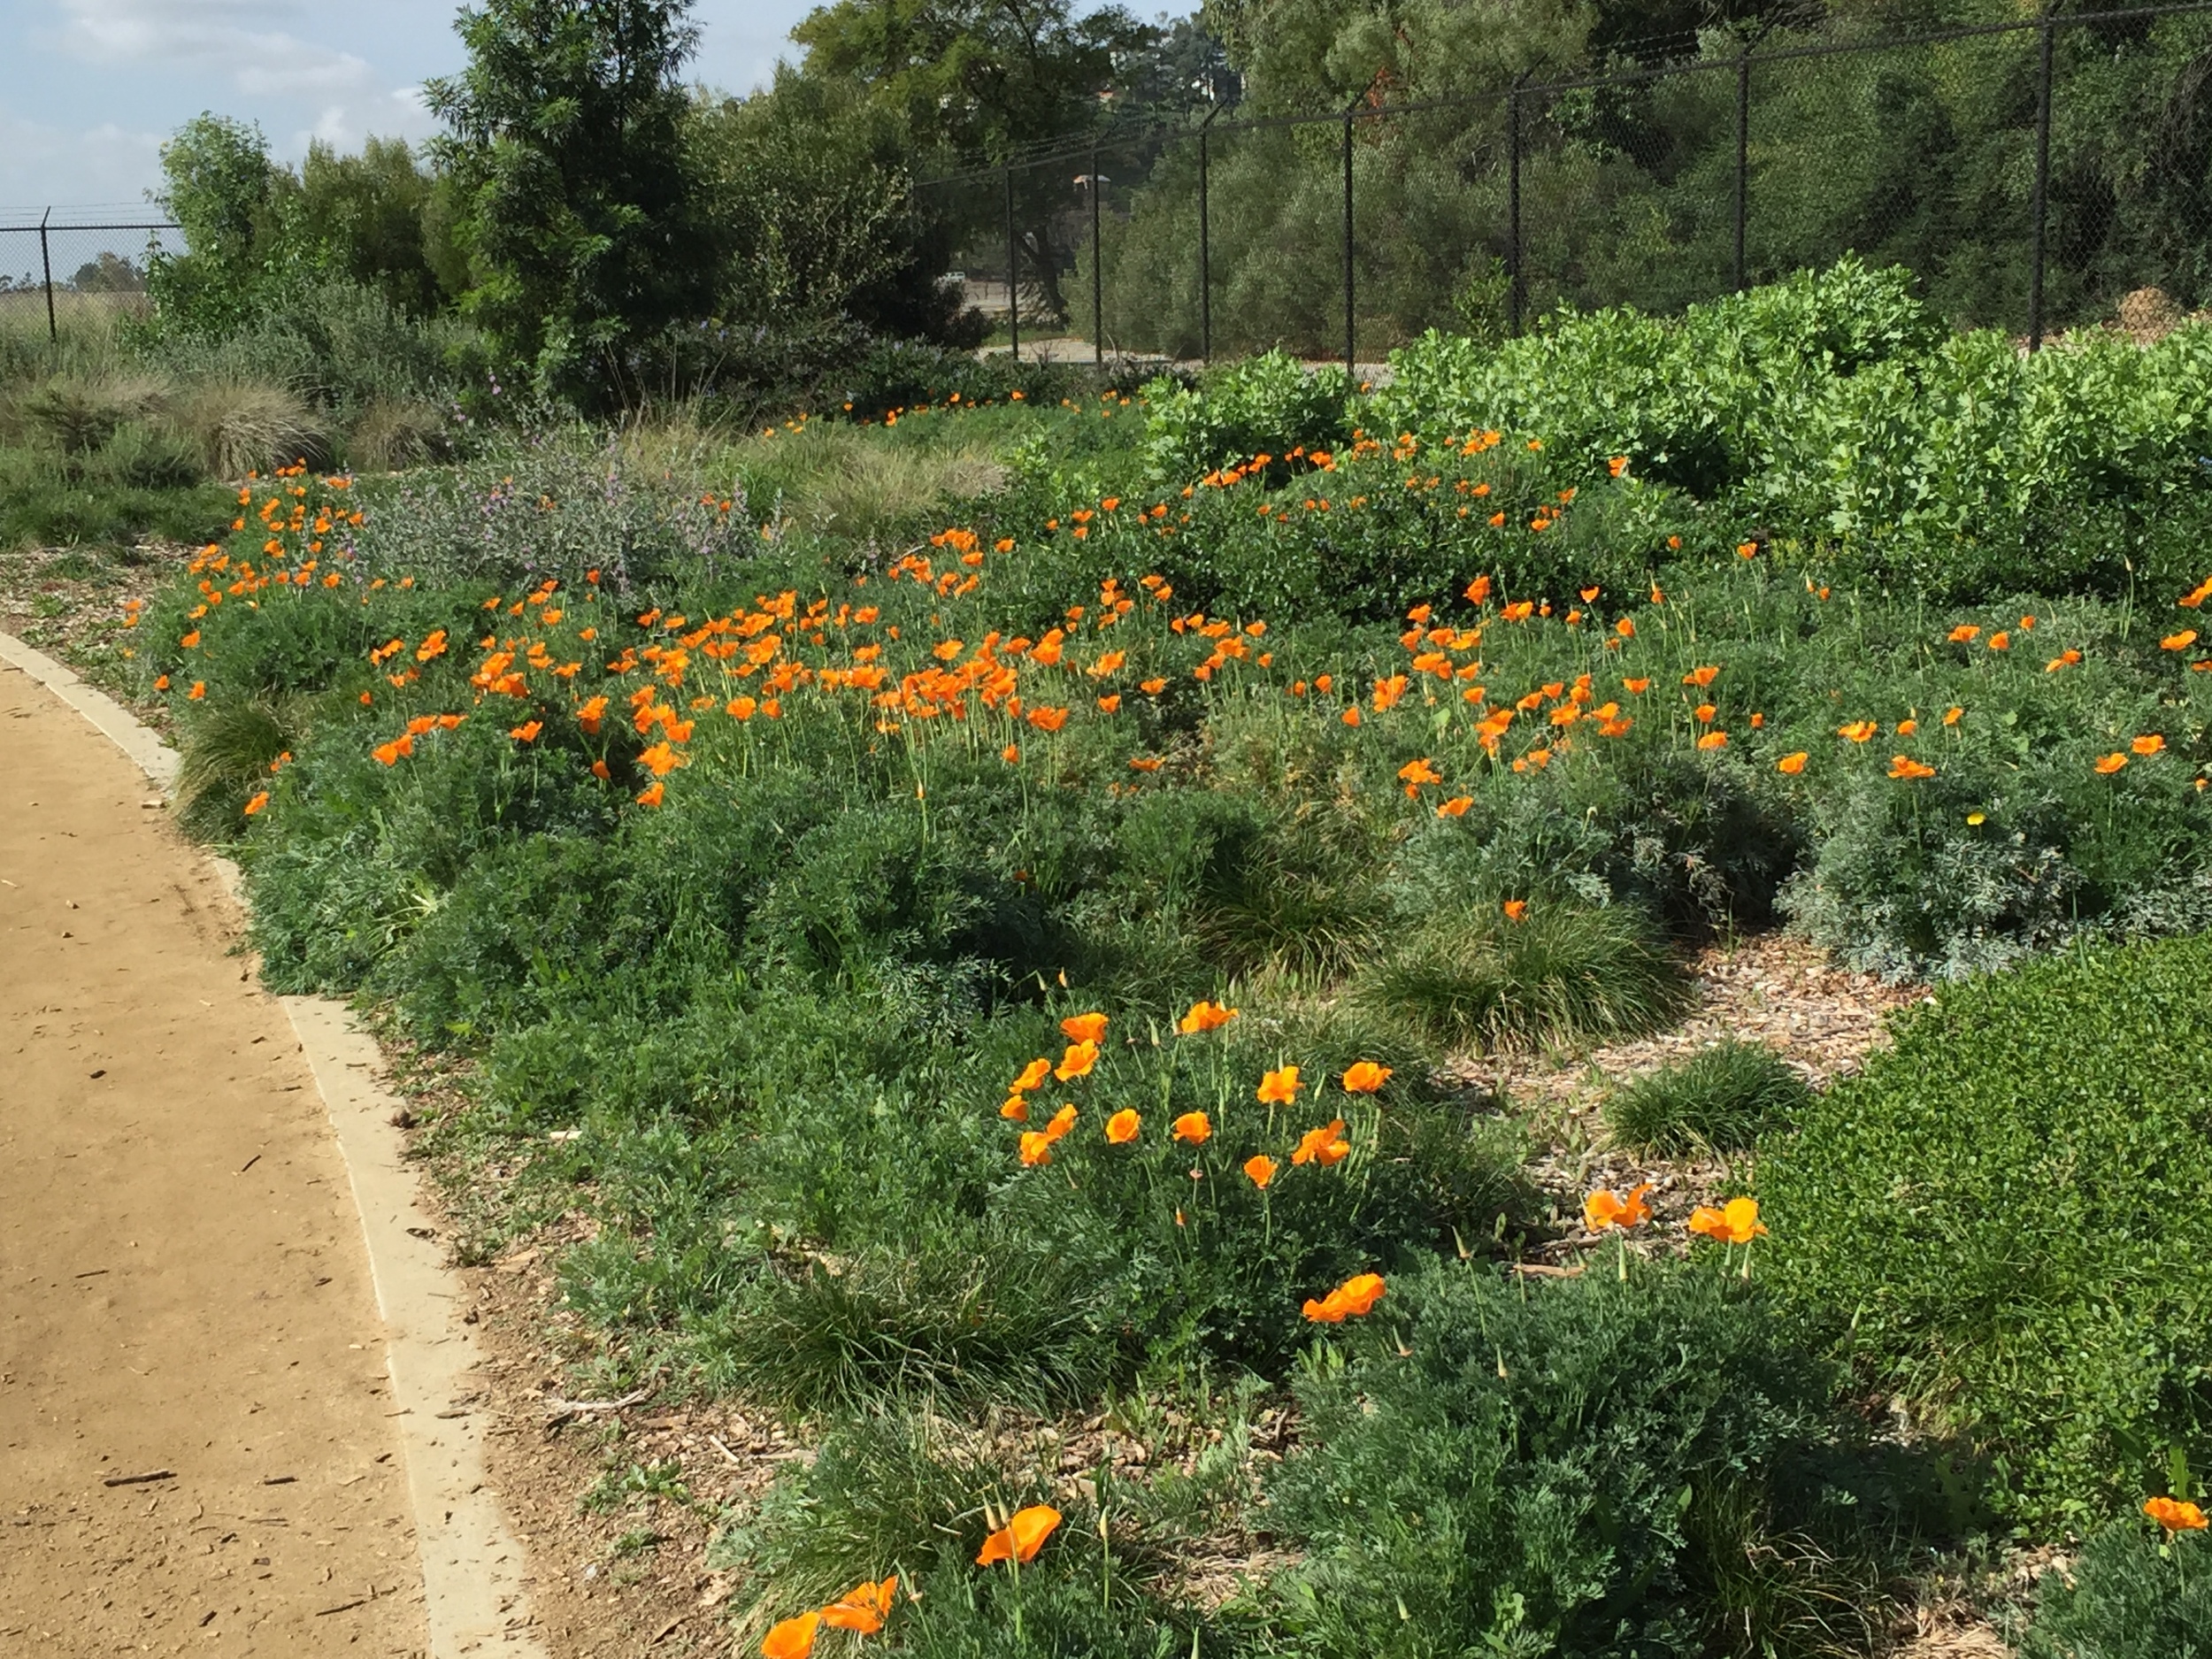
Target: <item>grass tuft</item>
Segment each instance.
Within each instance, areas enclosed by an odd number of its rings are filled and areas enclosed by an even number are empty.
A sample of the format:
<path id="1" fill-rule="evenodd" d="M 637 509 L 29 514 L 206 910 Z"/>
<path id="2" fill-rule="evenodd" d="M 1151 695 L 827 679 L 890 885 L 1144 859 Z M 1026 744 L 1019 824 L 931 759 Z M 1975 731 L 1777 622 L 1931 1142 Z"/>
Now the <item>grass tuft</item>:
<path id="1" fill-rule="evenodd" d="M 1605 1105 L 1605 1118 L 1617 1142 L 1640 1151 L 1675 1156 L 1702 1149 L 1726 1152 L 1748 1151 L 1760 1135 L 1792 1124 L 1811 1092 L 1801 1074 L 1763 1045 L 1730 1041 L 1637 1079 L 1617 1091 Z"/>
<path id="2" fill-rule="evenodd" d="M 1395 953 L 1360 977 L 1356 992 L 1369 1004 L 1392 1010 L 1438 1040 L 1486 1051 L 1576 1046 L 1645 1033 L 1668 1024 L 1688 1006 L 1689 990 L 1680 966 L 1633 914 L 1624 909 L 1534 908 L 1517 924 L 1501 916 L 1460 914 L 1437 918 L 1419 929 Z"/>

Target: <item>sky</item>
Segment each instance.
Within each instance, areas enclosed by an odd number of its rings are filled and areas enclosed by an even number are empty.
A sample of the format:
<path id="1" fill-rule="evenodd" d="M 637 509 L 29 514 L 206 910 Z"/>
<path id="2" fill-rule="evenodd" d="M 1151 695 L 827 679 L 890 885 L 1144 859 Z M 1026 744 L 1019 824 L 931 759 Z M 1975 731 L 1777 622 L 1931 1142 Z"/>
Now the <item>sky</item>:
<path id="1" fill-rule="evenodd" d="M 455 0 L 0 0 L 0 223 L 35 220 L 43 208 L 140 207 L 160 181 L 157 149 L 163 138 L 203 110 L 258 122 L 279 158 L 296 161 L 314 137 L 352 150 L 369 134 L 420 139 L 435 127 L 419 98 L 423 80 L 460 68 L 464 55 L 452 28 Z M 764 83 L 812 0 L 698 0 L 695 14 L 704 33 L 693 78 L 738 93 Z"/>

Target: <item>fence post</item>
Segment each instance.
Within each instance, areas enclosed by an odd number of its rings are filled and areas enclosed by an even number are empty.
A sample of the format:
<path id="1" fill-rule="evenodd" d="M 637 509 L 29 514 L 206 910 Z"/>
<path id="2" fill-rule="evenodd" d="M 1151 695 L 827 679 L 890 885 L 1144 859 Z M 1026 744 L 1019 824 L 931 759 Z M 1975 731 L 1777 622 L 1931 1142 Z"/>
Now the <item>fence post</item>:
<path id="1" fill-rule="evenodd" d="M 1528 73 L 1525 70 L 1517 75 L 1509 94 L 1509 234 L 1508 262 L 1509 283 L 1509 336 L 1517 338 L 1522 331 L 1525 286 L 1524 281 L 1521 215 L 1522 142 L 1520 101 Z"/>
<path id="2" fill-rule="evenodd" d="M 2039 88 L 2034 174 L 2032 191 L 2032 225 L 2027 346 L 2031 353 L 2039 349 L 2043 336 L 2048 168 L 2053 96 L 2053 19 L 2047 6 L 2041 12 L 2039 32 Z"/>
<path id="3" fill-rule="evenodd" d="M 1090 191 L 1093 280 L 1094 366 L 1103 367 L 1102 271 L 1101 233 L 1101 182 L 1098 146 L 1094 141 L 1090 150 Z"/>
<path id="4" fill-rule="evenodd" d="M 1354 164 L 1353 127 L 1355 104 L 1343 117 L 1342 159 L 1343 179 L 1342 216 L 1343 280 L 1345 307 L 1345 359 L 1348 388 L 1356 380 L 1356 296 L 1353 175 Z"/>
<path id="5" fill-rule="evenodd" d="M 1747 287 L 1746 242 L 1747 213 L 1747 185 L 1750 49 L 1746 43 L 1738 63 L 1736 121 L 1736 178 L 1733 235 L 1733 276 L 1735 291 L 1741 292 Z"/>
<path id="6" fill-rule="evenodd" d="M 1224 106 L 1217 104 L 1207 116 L 1199 131 L 1199 180 L 1198 184 L 1200 229 L 1199 255 L 1202 364 L 1210 365 L 1211 352 L 1210 211 L 1210 128 Z"/>
<path id="7" fill-rule="evenodd" d="M 1016 226 L 1015 194 L 1012 165 L 1009 164 L 1002 168 L 1004 193 L 1008 261 L 1008 311 L 1011 359 L 1018 365 L 1020 343 L 1018 313 L 1018 242 Z"/>
<path id="8" fill-rule="evenodd" d="M 50 343 L 58 344 L 58 328 L 47 225 L 51 211 L 50 205 L 42 215 L 39 229 L 46 305 L 50 326 Z"/>

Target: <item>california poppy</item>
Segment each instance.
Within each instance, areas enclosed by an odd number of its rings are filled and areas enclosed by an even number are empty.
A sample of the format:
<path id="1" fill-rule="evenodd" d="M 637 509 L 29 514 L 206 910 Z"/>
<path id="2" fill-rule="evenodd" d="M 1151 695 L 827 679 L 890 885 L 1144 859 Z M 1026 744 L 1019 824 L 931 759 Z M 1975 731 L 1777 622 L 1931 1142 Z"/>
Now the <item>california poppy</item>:
<path id="1" fill-rule="evenodd" d="M 1016 1561 L 1025 1565 L 1033 1559 L 1041 1548 L 1063 1518 L 1060 1511 L 1048 1505 L 1033 1505 L 1016 1511 L 1006 1525 L 987 1536 L 976 1563 L 987 1566 L 1004 1561 Z"/>
<path id="2" fill-rule="evenodd" d="M 1887 775 L 1893 780 L 1923 780 L 1936 775 L 1934 768 L 1901 754 L 1893 756 Z"/>
<path id="3" fill-rule="evenodd" d="M 1024 1131 L 1019 1138 L 1019 1155 L 1021 1163 L 1025 1166 L 1033 1167 L 1050 1164 L 1052 1139 L 1047 1133 L 1036 1131 Z"/>
<path id="4" fill-rule="evenodd" d="M 1244 1162 L 1241 1168 L 1257 1188 L 1264 1189 L 1271 1183 L 1279 1166 L 1274 1159 L 1264 1155 L 1256 1155 Z"/>
<path id="5" fill-rule="evenodd" d="M 1528 908 L 1527 901 L 1517 899 L 1505 901 L 1502 906 L 1503 913 L 1509 921 L 1518 923 L 1524 920 Z"/>
<path id="6" fill-rule="evenodd" d="M 1179 1116 L 1172 1124 L 1172 1138 L 1194 1145 L 1201 1145 L 1211 1136 L 1212 1130 L 1209 1116 L 1204 1111 L 1191 1111 Z"/>
<path id="7" fill-rule="evenodd" d="M 1645 1182 L 1635 1187 L 1624 1201 L 1608 1188 L 1594 1192 L 1586 1198 L 1584 1211 L 1586 1227 L 1594 1232 L 1601 1232 L 1609 1227 L 1631 1228 L 1642 1225 L 1650 1219 L 1651 1211 L 1644 1201 L 1645 1194 L 1653 1189 L 1654 1183 Z"/>
<path id="8" fill-rule="evenodd" d="M 1026 1123 L 1029 1118 L 1028 1104 L 1025 1097 L 1018 1094 L 1010 1094 L 998 1110 L 1002 1118 L 1019 1123 Z"/>
<path id="9" fill-rule="evenodd" d="M 1781 758 L 1777 763 L 1777 770 L 1787 775 L 1796 775 L 1802 772 L 1809 758 L 1807 751 L 1796 751 Z"/>
<path id="10" fill-rule="evenodd" d="M 1132 1109 L 1123 1109 L 1110 1115 L 1105 1125 L 1105 1136 L 1110 1144 L 1120 1145 L 1129 1143 L 1136 1139 L 1141 1130 L 1141 1114 Z"/>
<path id="11" fill-rule="evenodd" d="M 1863 743 L 1878 733 L 1880 728 L 1876 722 L 1866 718 L 1848 723 L 1838 728 L 1838 734 L 1845 737 L 1855 743 Z"/>
<path id="12" fill-rule="evenodd" d="M 1043 1133 L 1048 1143 L 1063 1138 L 1072 1130 L 1079 1118 L 1078 1110 L 1072 1102 L 1063 1104 L 1048 1122 Z"/>
<path id="13" fill-rule="evenodd" d="M 1294 1102 L 1301 1087 L 1299 1067 L 1294 1064 L 1265 1072 L 1256 1092 L 1256 1097 L 1261 1102 L 1286 1104 Z"/>
<path id="14" fill-rule="evenodd" d="M 1098 1011 L 1066 1018 L 1058 1023 L 1062 1031 L 1071 1042 L 1097 1044 L 1102 1039 L 1109 1024 L 1108 1017 Z"/>
<path id="15" fill-rule="evenodd" d="M 1305 1317 L 1313 1322 L 1340 1323 L 1348 1316 L 1365 1317 L 1386 1292 L 1382 1276 L 1370 1272 L 1354 1276 L 1319 1301 L 1306 1300 L 1302 1310 Z"/>
<path id="16" fill-rule="evenodd" d="M 2125 767 L 2129 763 L 2128 755 L 2115 750 L 2094 762 L 2094 770 L 2101 774 L 2112 774 Z"/>
<path id="17" fill-rule="evenodd" d="M 762 1650 L 764 1659 L 807 1659 L 813 1648 L 821 1615 L 818 1611 L 810 1611 L 777 1623 L 764 1638 Z"/>
<path id="18" fill-rule="evenodd" d="M 1755 1237 L 1766 1235 L 1767 1230 L 1758 1220 L 1759 1208 L 1756 1201 L 1747 1196 L 1730 1200 L 1724 1207 L 1700 1206 L 1694 1210 L 1688 1224 L 1688 1230 L 1732 1244 L 1748 1244 Z"/>
<path id="19" fill-rule="evenodd" d="M 1178 1022 L 1178 1031 L 1184 1034 L 1196 1034 L 1217 1029 L 1237 1017 L 1239 1010 L 1201 999 Z"/>
<path id="20" fill-rule="evenodd" d="M 2155 755 L 2164 749 L 2165 741 L 2162 735 L 2154 734 L 2139 735 L 2131 741 L 2131 749 L 2135 755 L 2142 757 Z"/>
<path id="21" fill-rule="evenodd" d="M 256 793 L 243 806 L 243 816 L 250 817 L 256 815 L 265 808 L 270 799 L 269 793 L 265 790 Z"/>
<path id="22" fill-rule="evenodd" d="M 1092 1040 L 1070 1044 L 1054 1074 L 1063 1082 L 1087 1075 L 1092 1071 L 1098 1055 L 1098 1044 Z"/>
<path id="23" fill-rule="evenodd" d="M 1701 750 L 1710 750 L 1726 747 L 1728 741 L 1727 732 L 1717 730 L 1704 733 L 1697 741 L 1696 747 Z"/>
<path id="24" fill-rule="evenodd" d="M 1348 1069 L 1340 1079 L 1341 1087 L 1348 1093 L 1374 1093 L 1379 1090 L 1393 1074 L 1393 1069 L 1370 1061 L 1359 1061 Z"/>
<path id="25" fill-rule="evenodd" d="M 1436 809 L 1436 816 L 1442 818 L 1462 818 L 1473 805 L 1472 797 L 1463 795 L 1452 798 L 1440 804 Z"/>
<path id="26" fill-rule="evenodd" d="M 1950 630 L 1947 637 L 1949 642 L 1961 643 L 1970 642 L 1978 637 L 1981 630 L 1978 625 L 1962 624 Z"/>
<path id="27" fill-rule="evenodd" d="M 2185 649 L 2194 643 L 2199 636 L 2197 631 L 2190 628 L 2162 638 L 2160 642 L 2162 649 L 2176 651 Z"/>
<path id="28" fill-rule="evenodd" d="M 1302 1137 L 1292 1156 L 1294 1166 L 1317 1162 L 1327 1167 L 1341 1161 L 1349 1154 L 1349 1145 L 1341 1138 L 1345 1121 L 1339 1118 L 1324 1126 L 1308 1131 Z"/>
<path id="29" fill-rule="evenodd" d="M 541 731 L 541 722 L 532 720 L 510 730 L 509 733 L 510 738 L 523 742 L 532 742 Z"/>
<path id="30" fill-rule="evenodd" d="M 862 1635 L 877 1633 L 881 1629 L 897 1588 L 898 1578 L 895 1574 L 879 1582 L 864 1581 L 835 1602 L 821 1609 L 821 1623 L 831 1627 L 852 1631 Z"/>
<path id="31" fill-rule="evenodd" d="M 2201 1509 L 2194 1502 L 2162 1496 L 2148 1499 L 2143 1506 L 2145 1514 L 2170 1533 L 2205 1529 L 2208 1522 Z"/>
<path id="32" fill-rule="evenodd" d="M 1038 1088 L 1052 1071 L 1052 1063 L 1047 1058 L 1041 1057 L 1032 1061 L 1009 1086 L 1010 1093 L 1023 1093 Z"/>

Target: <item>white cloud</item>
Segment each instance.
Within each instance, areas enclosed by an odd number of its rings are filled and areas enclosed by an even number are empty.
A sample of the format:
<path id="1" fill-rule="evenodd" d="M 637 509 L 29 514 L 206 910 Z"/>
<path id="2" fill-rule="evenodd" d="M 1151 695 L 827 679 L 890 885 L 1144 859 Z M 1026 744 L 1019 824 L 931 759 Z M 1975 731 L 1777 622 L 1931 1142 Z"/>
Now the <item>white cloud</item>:
<path id="1" fill-rule="evenodd" d="M 300 9 L 281 0 L 206 0 L 185 6 L 174 0 L 66 0 L 67 20 L 58 36 L 63 50 L 94 65 L 145 62 L 224 67 L 238 89 L 255 96 L 325 93 L 373 85 L 374 74 L 366 60 L 352 53 L 309 42 L 278 25 Z"/>

